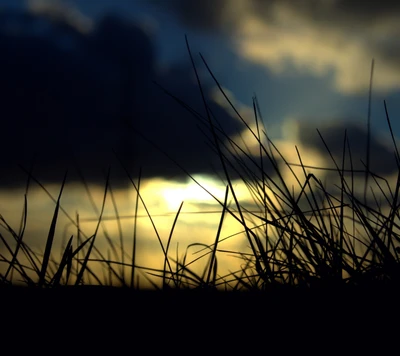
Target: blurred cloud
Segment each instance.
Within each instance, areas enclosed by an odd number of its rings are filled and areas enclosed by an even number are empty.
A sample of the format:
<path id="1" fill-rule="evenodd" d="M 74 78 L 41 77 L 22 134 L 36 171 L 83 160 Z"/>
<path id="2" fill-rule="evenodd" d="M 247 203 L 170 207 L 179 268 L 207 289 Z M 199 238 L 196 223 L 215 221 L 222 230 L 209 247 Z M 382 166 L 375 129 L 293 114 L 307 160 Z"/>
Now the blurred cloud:
<path id="1" fill-rule="evenodd" d="M 132 176 L 136 176 L 141 166 L 144 178 L 159 178 L 184 181 L 188 176 L 159 149 L 164 151 L 191 174 L 223 175 L 221 164 L 215 150 L 204 105 L 190 62 L 181 63 L 156 71 L 157 53 L 151 38 L 139 25 L 109 14 L 84 33 L 79 27 L 83 16 L 77 11 L 67 11 L 68 16 L 53 16 L 60 11 L 57 7 L 43 7 L 44 15 L 36 4 L 35 12 L 4 11 L 0 13 L 0 44 L 3 55 L 0 59 L 2 110 L 2 140 L 0 144 L 3 153 L 0 182 L 2 186 L 19 186 L 26 181 L 26 174 L 18 169 L 17 163 L 27 168 L 35 161 L 34 175 L 42 182 L 60 182 L 66 168 L 70 169 L 70 179 L 80 180 L 75 171 L 77 164 L 89 182 L 103 184 L 107 167 L 112 164 L 112 179 L 116 185 L 129 183 L 125 173 L 112 151 L 114 148 Z M 327 153 L 315 129 L 320 128 L 322 133 L 328 132 L 328 145 L 339 162 L 342 154 L 342 137 L 347 126 L 355 169 L 363 169 L 360 159 L 365 160 L 366 133 L 359 127 L 347 122 L 334 120 L 328 125 L 323 119 L 317 124 L 306 118 L 297 118 L 289 123 L 291 135 L 280 142 L 285 157 L 290 163 L 299 161 L 293 146 L 298 143 L 306 154 L 304 164 L 322 166 Z M 207 103 L 221 141 L 226 143 L 224 154 L 245 151 L 257 156 L 259 152 L 257 140 L 249 132 L 222 95 L 210 82 L 203 81 Z M 393 173 L 393 152 L 374 137 L 371 139 L 371 163 L 378 174 Z M 205 23 L 199 15 L 197 27 L 223 31 L 218 18 L 225 16 L 225 23 L 234 29 L 234 19 L 239 20 L 232 8 L 228 11 L 229 0 Z M 242 104 L 224 87 L 225 92 L 251 129 L 256 132 L 253 109 Z M 233 179 L 239 177 L 235 169 L 241 165 L 257 169 L 260 160 L 243 154 L 236 167 L 229 167 Z M 239 2 L 243 7 L 264 8 L 263 2 Z M 186 108 L 168 95 L 153 81 L 186 104 Z M 302 1 L 303 12 L 312 18 L 307 7 L 308 1 Z M 190 19 L 190 9 L 182 12 L 185 19 Z M 213 11 L 206 1 L 202 11 Z M 266 19 L 275 19 L 275 12 L 270 11 Z M 228 139 L 234 139 L 237 146 L 228 145 Z M 171 6 L 178 6 L 181 2 L 171 1 Z M 271 164 L 263 167 L 270 173 Z M 151 140 L 155 145 L 148 142 L 141 134 Z M 324 4 L 331 9 L 333 2 Z M 327 26 L 323 20 L 320 26 Z"/>
<path id="2" fill-rule="evenodd" d="M 172 179 L 186 179 L 187 175 L 155 147 L 136 133 L 143 134 L 175 160 L 191 174 L 222 174 L 219 159 L 210 145 L 211 134 L 201 95 L 190 64 L 178 64 L 161 72 L 154 71 L 156 58 L 152 40 L 138 25 L 111 15 L 106 15 L 88 31 L 81 32 L 81 13 L 69 10 L 61 17 L 59 7 L 37 6 L 42 2 L 33 2 L 34 12 L 4 11 L 0 12 L 0 44 L 2 55 L 0 59 L 2 132 L 0 147 L 3 153 L 0 181 L 1 186 L 20 186 L 27 176 L 16 165 L 20 164 L 27 169 L 35 162 L 34 175 L 42 182 L 61 182 L 65 169 L 69 169 L 70 179 L 79 180 L 76 170 L 77 165 L 88 182 L 103 184 L 107 167 L 112 163 L 112 178 L 115 185 L 129 183 L 124 171 L 111 150 L 115 149 L 131 174 L 135 176 L 143 166 L 143 177 L 160 177 Z M 222 142 L 234 135 L 238 135 L 244 128 L 244 124 L 215 102 L 210 84 L 204 84 L 204 91 L 213 122 L 217 125 Z M 154 80 L 197 112 L 195 116 L 154 84 Z"/>
<path id="3" fill-rule="evenodd" d="M 349 148 L 350 148 L 352 163 L 355 170 L 364 170 L 366 162 L 368 135 L 366 126 L 354 121 L 346 122 L 342 120 L 338 120 L 323 123 L 317 126 L 330 152 L 340 168 L 342 162 L 345 133 L 349 142 L 349 147 L 346 144 L 346 168 L 350 170 L 350 163 Z M 380 139 L 372 133 L 370 139 L 370 163 L 371 171 L 382 176 L 390 174 L 397 170 L 394 153 L 394 147 L 389 138 L 384 141 Z M 303 144 L 316 150 L 328 157 L 328 152 L 322 140 L 316 130 L 309 122 L 300 120 L 296 122 L 298 135 L 298 138 Z M 329 166 L 334 167 L 333 161 Z"/>
<path id="4" fill-rule="evenodd" d="M 66 3 L 59 0 L 26 0 L 27 7 L 31 13 L 36 14 L 43 15 L 47 15 L 51 19 L 58 22 L 63 22 L 68 23 L 80 31 L 84 33 L 88 32 L 92 29 L 93 25 L 92 20 L 84 16 L 77 8 L 67 5 Z"/>
<path id="5" fill-rule="evenodd" d="M 277 73 L 294 68 L 300 72 L 306 72 L 318 76 L 333 74 L 334 83 L 337 90 L 346 94 L 361 94 L 368 90 L 371 62 L 374 57 L 376 64 L 374 82 L 374 91 L 386 92 L 400 88 L 400 65 L 398 61 L 400 50 L 398 39 L 400 32 L 400 5 L 390 0 L 371 2 L 336 0 L 301 0 L 297 1 L 287 0 L 218 0 L 218 7 L 213 0 L 194 1 L 176 0 L 165 1 L 159 0 L 151 0 L 153 4 L 168 9 L 185 25 L 214 35 L 222 35 L 229 38 L 237 53 L 247 59 Z"/>
<path id="6" fill-rule="evenodd" d="M 296 165 L 301 164 L 294 146 L 297 146 L 302 163 L 306 168 L 306 173 L 313 173 L 324 185 L 329 190 L 334 189 L 335 184 L 340 185 L 340 176 L 335 167 L 342 167 L 345 132 L 348 142 L 345 147 L 345 171 L 345 178 L 349 184 L 354 177 L 355 187 L 358 193 L 364 194 L 365 172 L 367 161 L 367 150 L 368 134 L 366 125 L 358 121 L 337 119 L 316 121 L 309 118 L 288 118 L 281 129 L 289 133 L 281 140 L 277 141 L 276 145 L 287 161 Z M 390 186 L 394 184 L 393 176 L 397 175 L 398 169 L 395 158 L 395 147 L 389 135 L 379 136 L 371 132 L 370 143 L 370 171 L 374 174 L 389 180 Z M 288 186 L 293 185 L 298 188 L 298 184 L 293 175 L 284 163 L 280 163 L 280 167 Z M 303 182 L 304 176 L 302 168 L 298 166 L 291 166 L 296 174 Z M 378 177 L 379 184 L 383 187 L 387 187 L 385 183 Z M 368 184 L 373 184 L 372 178 Z M 330 169 L 316 169 L 315 167 Z M 349 173 L 352 169 L 354 174 Z M 332 160 L 331 154 L 336 164 Z"/>

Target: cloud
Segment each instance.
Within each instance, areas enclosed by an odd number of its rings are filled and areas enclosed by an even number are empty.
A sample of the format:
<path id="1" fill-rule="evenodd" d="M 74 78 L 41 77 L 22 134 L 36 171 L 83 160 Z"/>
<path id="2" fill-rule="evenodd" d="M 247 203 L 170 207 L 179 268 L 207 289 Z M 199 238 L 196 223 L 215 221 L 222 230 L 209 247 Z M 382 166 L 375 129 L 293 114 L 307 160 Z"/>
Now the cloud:
<path id="1" fill-rule="evenodd" d="M 107 167 L 111 164 L 114 185 L 130 183 L 112 151 L 114 149 L 133 177 L 139 173 L 139 167 L 143 167 L 143 176 L 179 179 L 187 178 L 186 174 L 155 147 L 142 138 L 138 133 L 144 135 L 174 159 L 191 174 L 207 174 L 222 173 L 220 162 L 208 141 L 212 139 L 204 106 L 190 63 L 186 65 L 179 64 L 159 73 L 153 68 L 156 60 L 152 41 L 143 30 L 134 24 L 111 15 L 106 16 L 88 33 L 83 33 L 60 18 L 49 17 L 45 15 L 12 11 L 0 13 L 0 47 L 3 54 L 0 58 L 0 73 L 2 80 L 0 85 L 2 125 L 0 186 L 19 186 L 26 181 L 26 174 L 17 168 L 18 163 L 27 169 L 35 162 L 34 174 L 42 182 L 60 182 L 67 167 L 70 180 L 80 180 L 76 167 L 80 168 L 85 178 L 92 183 L 103 184 Z M 210 111 L 226 135 L 219 134 L 223 141 L 243 130 L 244 125 L 214 101 L 210 83 L 204 87 Z M 199 113 L 197 118 L 154 84 L 153 79 Z"/>
<path id="2" fill-rule="evenodd" d="M 186 179 L 187 175 L 159 149 L 160 148 L 191 174 L 223 175 L 221 163 L 212 145 L 213 139 L 199 89 L 190 63 L 178 63 L 160 72 L 155 71 L 156 55 L 151 38 L 137 25 L 113 16 L 106 16 L 86 34 L 58 19 L 49 21 L 47 16 L 10 11 L 1 13 L 0 44 L 4 55 L 0 57 L 0 74 L 3 79 L 0 85 L 2 124 L 2 139 L 0 145 L 2 152 L 0 186 L 21 186 L 26 180 L 26 174 L 18 169 L 17 164 L 21 164 L 27 169 L 35 162 L 34 174 L 43 182 L 60 182 L 67 167 L 70 179 L 79 180 L 76 170 L 77 163 L 88 182 L 103 184 L 107 167 L 112 165 L 112 178 L 115 185 L 129 184 L 125 173 L 112 151 L 114 148 L 132 176 L 136 176 L 141 166 L 144 178 L 157 177 L 178 180 Z M 238 152 L 238 147 L 257 156 L 259 152 L 257 142 L 214 86 L 202 78 L 206 98 L 221 141 L 226 143 L 223 153 Z M 297 126 L 299 134 L 280 142 L 284 155 L 289 161 L 296 161 L 294 143 L 300 142 L 307 157 L 305 164 L 321 165 L 327 155 L 311 121 L 302 119 L 291 125 L 291 130 Z M 341 138 L 347 126 L 356 169 L 364 169 L 359 160 L 365 157 L 365 133 L 358 127 L 335 121 L 332 127 L 320 127 L 323 134 L 329 131 L 328 144 L 337 159 L 341 157 Z M 390 174 L 394 168 L 381 158 L 393 158 L 392 151 L 372 137 L 371 144 L 371 162 L 379 174 Z M 255 131 L 253 110 L 239 103 L 229 91 L 224 90 L 251 128 Z M 257 171 L 258 158 L 242 156 L 241 164 Z M 157 83 L 190 107 L 186 108 L 169 96 L 152 81 Z M 271 174 L 271 166 L 265 157 L 264 169 Z M 228 138 L 234 139 L 239 147 L 226 144 Z M 239 175 L 230 166 L 233 179 Z M 157 147 L 145 140 L 142 135 L 153 142 Z"/>
<path id="3" fill-rule="evenodd" d="M 155 1 L 155 5 L 168 8 L 186 26 L 216 35 L 221 34 L 230 40 L 236 52 L 247 60 L 265 67 L 277 73 L 284 71 L 294 66 L 299 72 L 307 72 L 317 76 L 327 75 L 333 73 L 334 84 L 337 90 L 346 94 L 362 94 L 368 90 L 371 62 L 375 58 L 374 91 L 384 93 L 400 88 L 400 66 L 398 61 L 400 50 L 397 39 L 399 34 L 400 5 L 392 1 L 370 2 L 335 0 L 318 1 L 308 0 L 297 1 L 285 0 L 262 1 L 258 0 L 241 1 L 233 0 L 219 0 L 219 6 L 215 6 L 213 1 L 191 1 L 189 5 L 185 0 Z"/>
<path id="4" fill-rule="evenodd" d="M 93 25 L 92 21 L 86 17 L 79 11 L 74 7 L 68 5 L 64 2 L 59 0 L 27 0 L 27 7 L 31 13 L 41 15 L 46 15 L 48 18 L 58 22 L 63 22 L 72 26 L 76 29 L 84 33 L 88 33 L 92 29 Z"/>
<path id="5" fill-rule="evenodd" d="M 345 148 L 345 169 L 355 171 L 354 178 L 364 187 L 365 172 L 367 161 L 367 150 L 368 136 L 367 127 L 358 121 L 352 120 L 334 119 L 317 123 L 313 120 L 305 118 L 293 118 L 286 121 L 285 125 L 291 129 L 292 135 L 285 140 L 293 146 L 297 144 L 304 165 L 309 166 L 330 168 L 333 170 L 317 170 L 308 168 L 307 171 L 312 172 L 323 182 L 328 183 L 327 187 L 331 187 L 335 184 L 340 184 L 340 176 L 336 170 L 336 165 L 332 160 L 331 155 L 339 168 L 342 167 L 345 132 L 349 144 Z M 370 151 L 369 163 L 371 172 L 381 177 L 387 178 L 395 175 L 398 170 L 395 158 L 395 148 L 389 136 L 379 137 L 372 131 L 369 143 Z M 299 159 L 295 155 L 294 148 L 291 155 L 287 148 L 284 153 L 287 160 L 292 163 L 299 163 Z M 346 180 L 350 182 L 350 173 L 346 173 Z M 380 180 L 379 181 L 382 186 L 387 185 Z M 317 128 L 323 139 L 318 135 Z"/>

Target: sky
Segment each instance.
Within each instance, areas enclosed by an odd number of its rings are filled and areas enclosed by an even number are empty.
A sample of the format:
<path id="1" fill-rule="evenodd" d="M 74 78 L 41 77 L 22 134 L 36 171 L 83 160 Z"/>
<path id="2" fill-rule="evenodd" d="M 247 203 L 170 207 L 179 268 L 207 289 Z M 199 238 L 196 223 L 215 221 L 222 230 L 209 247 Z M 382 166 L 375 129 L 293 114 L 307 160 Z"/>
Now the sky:
<path id="1" fill-rule="evenodd" d="M 355 168 L 361 170 L 366 159 L 367 125 L 371 64 L 374 59 L 371 110 L 371 165 L 377 174 L 392 178 L 396 169 L 383 101 L 387 104 L 394 136 L 399 136 L 400 91 L 399 34 L 400 5 L 392 1 L 298 0 L 216 0 L 191 1 L 179 0 L 74 0 L 66 1 L 32 0 L 0 0 L 0 73 L 2 80 L 0 84 L 2 126 L 0 191 L 22 188 L 27 176 L 18 164 L 28 170 L 34 162 L 34 174 L 41 183 L 59 185 L 67 167 L 71 184 L 81 181 L 81 174 L 92 186 L 104 186 L 107 169 L 110 165 L 113 187 L 120 189 L 121 197 L 130 197 L 123 193 L 131 186 L 125 168 L 133 179 L 141 173 L 152 200 L 155 195 L 164 199 L 164 203 L 154 200 L 154 206 L 176 211 L 181 200 L 207 201 L 189 180 L 187 172 L 206 181 L 223 196 L 223 186 L 214 179 L 223 173 L 220 163 L 212 147 L 212 136 L 185 40 L 186 35 L 199 73 L 208 105 L 227 138 L 234 139 L 240 147 L 256 154 L 257 143 L 248 133 L 245 123 L 255 128 L 252 96 L 256 95 L 266 132 L 289 162 L 298 162 L 295 146 L 299 147 L 304 164 L 333 167 L 317 131 L 318 127 L 336 160 L 341 158 L 345 128 L 350 141 Z M 200 52 L 224 91 L 243 117 L 243 123 L 228 105 L 202 61 Z M 162 88 L 195 110 L 196 115 L 165 93 Z M 319 171 L 323 178 L 334 181 L 329 172 Z M 284 174 L 289 173 L 278 156 Z M 250 157 L 242 156 L 250 166 Z M 266 161 L 266 171 L 273 171 Z M 232 178 L 239 177 L 232 171 Z"/>
<path id="2" fill-rule="evenodd" d="M 330 138 L 334 137 L 329 147 L 340 154 L 345 127 L 354 143 L 354 154 L 364 155 L 365 149 L 371 62 L 374 58 L 374 69 L 371 126 L 374 134 L 371 141 L 372 156 L 376 153 L 379 168 L 388 166 L 382 159 L 388 132 L 382 100 L 386 99 L 395 134 L 400 128 L 395 118 L 399 108 L 400 71 L 396 58 L 398 47 L 396 42 L 398 5 L 388 1 L 359 6 L 357 1 L 293 1 L 219 0 L 217 6 L 208 1 L 174 1 L 108 0 L 90 1 L 50 1 L 46 0 L 12 1 L 1 0 L 2 7 L 8 10 L 28 11 L 33 18 L 41 12 L 58 19 L 58 24 L 43 30 L 43 25 L 26 22 L 25 35 L 18 36 L 6 20 L 3 25 L 4 45 L 14 48 L 3 60 L 2 73 L 10 81 L 2 81 L 7 104 L 4 109 L 25 120 L 30 129 L 23 132 L 16 130 L 17 120 L 8 120 L 15 135 L 22 135 L 22 141 L 31 147 L 31 138 L 42 143 L 45 153 L 36 160 L 51 167 L 41 179 L 53 180 L 71 158 L 61 159 L 76 141 L 87 141 L 79 148 L 80 166 L 87 166 L 94 149 L 108 152 L 110 147 L 101 147 L 106 134 L 115 149 L 125 153 L 124 160 L 136 159 L 136 167 L 129 167 L 131 174 L 146 161 L 153 161 L 152 166 L 142 168 L 144 176 L 163 176 L 181 178 L 182 173 L 153 147 L 131 142 L 132 132 L 119 117 L 132 115 L 135 128 L 150 137 L 191 173 L 209 173 L 209 165 L 219 165 L 213 157 L 204 155 L 204 137 L 198 133 L 196 119 L 188 119 L 188 114 L 152 82 L 157 82 L 180 99 L 200 111 L 205 119 L 204 110 L 185 42 L 187 36 L 210 102 L 229 136 L 244 130 L 244 125 L 226 107 L 215 102 L 218 91 L 198 54 L 202 54 L 224 89 L 229 93 L 237 108 L 251 120 L 253 116 L 252 97 L 256 94 L 269 138 L 306 145 L 311 150 L 325 154 L 317 129 Z M 27 77 L 38 86 L 35 95 L 32 87 L 21 89 L 21 84 Z M 42 43 L 40 36 L 47 36 L 54 31 L 50 44 Z M 47 128 L 38 132 L 40 140 L 31 131 L 38 130 L 39 122 Z M 117 63 L 130 57 L 130 62 L 125 69 Z M 37 36 L 29 37 L 29 26 L 36 27 Z M 61 22 L 69 22 L 72 26 L 63 33 Z M 27 105 L 18 105 L 21 95 L 26 95 Z M 94 124 L 98 129 L 98 134 L 88 138 Z M 94 174 L 93 180 L 104 180 L 104 173 Z M 43 61 L 50 50 L 55 59 Z M 45 114 L 34 103 L 42 101 Z M 14 152 L 23 151 L 26 146 L 19 144 Z M 58 130 L 67 121 L 69 130 Z M 69 35 L 77 47 L 65 40 Z M 56 149 L 48 148 L 57 143 L 63 143 Z M 86 127 L 78 133 L 72 127 Z M 61 168 L 55 171 L 55 160 Z M 42 74 L 46 80 L 37 80 Z M 38 112 L 30 110 L 33 104 Z M 13 43 L 17 38 L 19 45 Z"/>

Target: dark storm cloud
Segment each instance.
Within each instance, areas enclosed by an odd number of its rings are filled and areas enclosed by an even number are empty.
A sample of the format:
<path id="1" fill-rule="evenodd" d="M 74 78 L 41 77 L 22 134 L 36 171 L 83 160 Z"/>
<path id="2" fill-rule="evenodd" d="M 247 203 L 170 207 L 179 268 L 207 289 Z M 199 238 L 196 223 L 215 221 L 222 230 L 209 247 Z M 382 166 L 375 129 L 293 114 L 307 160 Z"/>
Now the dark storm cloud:
<path id="1" fill-rule="evenodd" d="M 93 32 L 85 34 L 66 21 L 30 13 L 3 11 L 0 15 L 0 49 L 1 139 L 0 147 L 2 154 L 0 169 L 0 186 L 19 186 L 26 181 L 26 175 L 16 167 L 19 163 L 27 169 L 34 163 L 34 175 L 42 182 L 60 182 L 66 168 L 70 170 L 70 179 L 77 179 L 76 165 L 80 167 L 84 176 L 89 182 L 103 184 L 106 168 L 112 163 L 112 176 L 114 185 L 127 183 L 127 178 L 111 150 L 115 149 L 133 177 L 143 165 L 143 177 L 164 177 L 177 179 L 187 177 L 179 168 L 149 143 L 142 139 L 136 132 L 144 134 L 164 150 L 192 174 L 201 173 L 213 173 L 211 168 L 220 166 L 217 157 L 205 143 L 206 139 L 199 129 L 207 131 L 207 125 L 196 119 L 151 81 L 155 80 L 205 117 L 205 112 L 191 66 L 179 66 L 162 74 L 154 73 L 154 49 L 150 39 L 143 31 L 133 24 L 112 16 L 106 16 L 95 27 Z M 210 103 L 210 108 L 227 135 L 233 135 L 243 129 L 243 125 L 215 103 Z"/>
<path id="2" fill-rule="evenodd" d="M 221 0 L 217 1 L 209 0 L 198 1 L 172 0 L 168 1 L 158 0 L 150 0 L 149 2 L 143 1 L 145 3 L 151 3 L 169 10 L 173 14 L 186 26 L 211 32 L 220 31 L 224 22 L 223 20 L 226 16 L 227 10 L 232 9 L 236 4 L 229 0 Z M 234 24 L 235 16 L 232 16 L 229 20 L 232 27 Z"/>
<path id="3" fill-rule="evenodd" d="M 303 144 L 316 150 L 326 157 L 326 166 L 331 167 L 335 167 L 323 142 L 316 129 L 321 133 L 322 137 L 339 167 L 341 167 L 343 154 L 343 144 L 346 130 L 346 135 L 349 142 L 351 157 L 354 170 L 365 170 L 368 137 L 366 125 L 362 125 L 354 122 L 347 122 L 339 120 L 321 124 L 317 127 L 309 121 L 303 120 L 298 120 L 297 136 L 298 140 Z M 383 176 L 392 174 L 398 169 L 396 165 L 394 153 L 394 146 L 390 141 L 383 143 L 372 133 L 370 140 L 370 170 L 374 173 Z M 351 168 L 350 161 L 349 148 L 346 144 L 346 156 L 345 161 L 347 170 Z M 333 171 L 332 175 L 337 177 L 337 173 Z"/>

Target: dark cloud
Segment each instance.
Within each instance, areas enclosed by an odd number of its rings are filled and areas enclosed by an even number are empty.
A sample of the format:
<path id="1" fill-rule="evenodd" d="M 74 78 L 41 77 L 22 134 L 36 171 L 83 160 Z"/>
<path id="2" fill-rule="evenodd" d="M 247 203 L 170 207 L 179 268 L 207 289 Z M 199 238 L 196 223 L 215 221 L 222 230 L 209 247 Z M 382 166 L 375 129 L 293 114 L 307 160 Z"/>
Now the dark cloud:
<path id="1" fill-rule="evenodd" d="M 221 30 L 221 26 L 228 10 L 235 7 L 235 3 L 230 0 L 219 0 L 217 3 L 212 0 L 195 1 L 175 0 L 166 1 L 160 0 L 152 0 L 143 2 L 150 3 L 163 8 L 169 11 L 179 19 L 181 23 L 189 27 L 209 31 L 217 31 Z M 234 25 L 233 21 L 236 17 L 234 16 L 230 19 L 232 27 Z"/>
<path id="2" fill-rule="evenodd" d="M 349 143 L 352 162 L 354 170 L 365 170 L 368 137 L 367 129 L 366 125 L 362 125 L 353 121 L 333 120 L 324 123 L 317 126 L 309 121 L 303 120 L 298 120 L 298 139 L 301 143 L 318 151 L 325 157 L 327 166 L 334 167 L 325 144 L 329 149 L 339 167 L 341 167 L 343 154 L 343 144 L 345 136 L 345 131 Z M 377 138 L 372 130 L 370 141 L 370 170 L 374 173 L 383 176 L 393 173 L 397 170 L 394 153 L 394 146 L 387 142 L 384 143 Z M 345 169 L 351 169 L 350 161 L 349 148 L 346 144 L 346 148 Z M 316 129 L 322 134 L 323 142 Z M 337 172 L 333 172 L 332 175 L 337 177 Z"/>
<path id="3" fill-rule="evenodd" d="M 86 34 L 67 22 L 37 14 L 3 11 L 0 15 L 0 73 L 2 80 L 0 84 L 1 106 L 1 144 L 2 160 L 0 168 L 0 186 L 19 186 L 26 181 L 26 175 L 17 167 L 18 163 L 27 168 L 34 162 L 34 173 L 41 182 L 60 182 L 66 168 L 70 170 L 70 179 L 79 179 L 75 169 L 79 166 L 88 182 L 103 184 L 106 168 L 111 164 L 114 185 L 128 183 L 125 174 L 111 150 L 115 150 L 134 177 L 142 165 L 144 177 L 186 178 L 185 174 L 169 159 L 141 137 L 137 131 L 149 138 L 192 174 L 213 172 L 211 167 L 219 167 L 219 161 L 214 152 L 206 144 L 207 139 L 200 130 L 207 131 L 205 111 L 197 84 L 193 79 L 193 69 L 189 66 L 178 66 L 162 74 L 155 73 L 153 66 L 155 60 L 154 49 L 150 39 L 139 27 L 111 15 L 104 18 L 96 25 L 93 32 Z M 211 110 L 226 134 L 233 135 L 241 131 L 244 126 L 216 104 L 209 101 Z M 154 79 L 201 114 L 204 119 L 197 119 L 154 84 Z"/>

